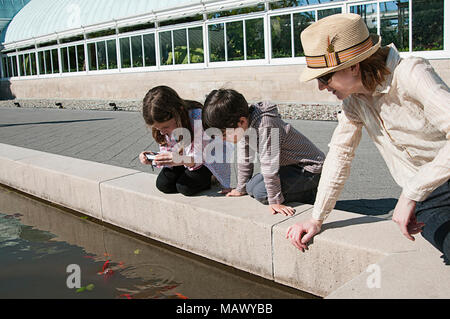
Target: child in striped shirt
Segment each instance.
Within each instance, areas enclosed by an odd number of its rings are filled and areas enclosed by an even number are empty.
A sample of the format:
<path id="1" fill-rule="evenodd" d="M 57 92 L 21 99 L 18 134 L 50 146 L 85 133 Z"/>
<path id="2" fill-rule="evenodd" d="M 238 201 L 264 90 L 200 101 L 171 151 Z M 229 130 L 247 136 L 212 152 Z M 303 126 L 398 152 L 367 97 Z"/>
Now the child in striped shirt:
<path id="1" fill-rule="evenodd" d="M 292 207 L 283 205 L 283 203 L 290 202 L 314 203 L 316 193 L 321 171 L 325 156 L 309 139 L 281 119 L 276 106 L 265 102 L 259 103 L 249 106 L 243 95 L 231 89 L 212 90 L 205 100 L 203 111 L 203 125 L 205 129 L 213 127 L 221 131 L 224 140 L 237 144 L 238 158 L 238 177 L 237 187 L 227 194 L 227 196 L 241 196 L 248 194 L 264 204 L 268 204 L 271 214 L 280 213 L 286 215 L 293 215 L 295 211 Z M 252 177 L 254 165 L 253 160 L 258 152 L 262 172 Z"/>

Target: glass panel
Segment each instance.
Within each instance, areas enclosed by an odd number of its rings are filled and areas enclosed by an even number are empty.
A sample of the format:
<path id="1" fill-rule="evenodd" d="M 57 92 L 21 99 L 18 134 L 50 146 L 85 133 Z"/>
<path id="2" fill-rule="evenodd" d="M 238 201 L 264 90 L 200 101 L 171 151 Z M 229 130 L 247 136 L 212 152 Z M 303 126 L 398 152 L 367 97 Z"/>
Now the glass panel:
<path id="1" fill-rule="evenodd" d="M 199 14 L 194 16 L 176 19 L 172 19 L 160 21 L 159 24 L 160 27 L 164 26 L 180 24 L 185 24 L 191 22 L 202 21 L 203 19 L 203 14 Z"/>
<path id="2" fill-rule="evenodd" d="M 143 65 L 142 45 L 142 38 L 139 34 L 139 36 L 135 36 L 131 37 L 132 55 L 133 67 L 142 67 Z"/>
<path id="3" fill-rule="evenodd" d="M 23 55 L 19 55 L 18 58 L 19 56 L 19 64 L 20 76 L 26 76 L 26 74 L 24 66 L 24 60 Z"/>
<path id="4" fill-rule="evenodd" d="M 224 24 L 222 23 L 220 24 L 214 24 L 208 26 L 208 35 L 210 55 L 210 61 L 212 62 L 225 61 L 225 55 L 224 32 Z"/>
<path id="5" fill-rule="evenodd" d="M 248 13 L 264 11 L 265 10 L 265 6 L 263 1 L 260 1 L 262 2 L 256 5 L 256 6 L 240 8 L 229 10 L 222 11 L 208 14 L 208 19 L 212 19 L 229 16 L 235 15 L 248 14 Z"/>
<path id="6" fill-rule="evenodd" d="M 107 44 L 108 64 L 108 69 L 116 69 L 117 67 L 117 59 L 116 44 L 116 40 L 109 40 L 105 43 Z"/>
<path id="7" fill-rule="evenodd" d="M 51 74 L 52 72 L 52 67 L 51 54 L 50 50 L 46 50 L 45 52 L 46 66 L 46 74 Z"/>
<path id="8" fill-rule="evenodd" d="M 13 75 L 13 71 L 11 70 L 13 70 L 11 62 L 11 59 L 9 57 L 5 57 L 6 63 L 6 69 L 8 77 L 12 77 Z"/>
<path id="9" fill-rule="evenodd" d="M 155 66 L 156 64 L 155 43 L 155 35 L 153 34 L 148 34 L 143 36 L 144 46 L 144 60 L 145 66 Z"/>
<path id="10" fill-rule="evenodd" d="M 53 73 L 59 73 L 59 65 L 58 50 L 53 48 L 51 54 L 52 52 L 53 68 Z"/>
<path id="11" fill-rule="evenodd" d="M 338 7 L 340 8 L 335 8 L 320 10 L 316 11 L 318 12 L 318 19 L 322 19 L 323 18 L 334 14 L 338 14 L 342 12 L 342 8 Z"/>
<path id="12" fill-rule="evenodd" d="M 244 60 L 244 46 L 243 25 L 243 21 L 236 21 L 234 22 L 230 22 L 226 24 L 227 42 L 227 47 L 228 61 L 239 60 Z"/>
<path id="13" fill-rule="evenodd" d="M 175 64 L 187 64 L 188 62 L 187 47 L 187 42 L 186 29 L 182 29 L 180 30 L 174 30 L 173 32 L 174 46 L 175 60 Z"/>
<path id="14" fill-rule="evenodd" d="M 7 71 L 8 77 L 12 77 L 13 75 L 13 68 L 11 63 L 11 59 L 7 57 L 6 58 Z"/>
<path id="15" fill-rule="evenodd" d="M 62 66 L 62 72 L 64 73 L 69 72 L 68 56 L 67 47 L 63 47 L 65 48 L 61 48 L 61 52 Z"/>
<path id="16" fill-rule="evenodd" d="M 288 7 L 297 7 L 311 5 L 327 3 L 340 1 L 344 1 L 342 0 L 286 0 L 282 1 L 276 1 L 270 4 L 270 9 L 274 10 L 275 9 L 283 8 Z"/>
<path id="17" fill-rule="evenodd" d="M 203 35 L 203 29 L 200 25 L 200 27 L 197 27 L 188 29 L 189 37 L 189 47 L 190 63 L 203 63 L 204 61 Z"/>
<path id="18" fill-rule="evenodd" d="M 120 44 L 121 68 L 130 68 L 131 66 L 130 47 L 129 39 L 128 37 L 126 38 L 122 38 L 119 40 Z"/>
<path id="19" fill-rule="evenodd" d="M 3 56 L 2 57 L 2 77 L 5 78 L 9 77 L 8 72 L 7 62 L 7 58 Z"/>
<path id="20" fill-rule="evenodd" d="M 261 17 L 260 19 L 253 19 L 245 21 L 246 35 L 247 57 L 248 60 L 257 59 L 265 59 L 264 40 L 264 21 Z"/>
<path id="21" fill-rule="evenodd" d="M 30 56 L 28 53 L 23 55 L 24 61 L 24 65 L 25 75 L 30 76 L 31 74 L 31 65 Z"/>
<path id="22" fill-rule="evenodd" d="M 102 30 L 86 34 L 86 38 L 89 39 L 101 37 L 105 36 L 112 35 L 116 34 L 116 30 L 114 29 L 105 29 L 107 30 Z"/>
<path id="23" fill-rule="evenodd" d="M 98 66 L 98 70 L 106 70 L 107 68 L 106 53 L 106 49 L 105 42 L 103 41 L 95 43 L 97 44 L 97 56 Z"/>
<path id="24" fill-rule="evenodd" d="M 76 58 L 75 52 L 75 48 L 76 47 L 72 46 L 68 48 L 69 52 L 69 60 L 70 72 L 75 72 L 77 71 Z M 55 60 L 54 63 L 55 65 Z"/>
<path id="25" fill-rule="evenodd" d="M 169 65 L 173 64 L 172 55 L 172 46 L 171 35 L 171 31 L 165 31 L 167 32 L 163 32 L 159 33 L 160 49 L 160 55 L 161 53 L 160 60 L 160 64 L 163 65 Z"/>
<path id="26" fill-rule="evenodd" d="M 78 66 L 78 71 L 86 71 L 86 64 L 84 50 L 84 45 L 78 45 L 77 48 Z"/>
<path id="27" fill-rule="evenodd" d="M 436 50 L 443 50 L 444 27 L 444 0 L 414 0 L 412 3 L 412 41 L 413 51 Z"/>
<path id="28" fill-rule="evenodd" d="M 309 12 L 303 12 L 294 14 L 293 19 L 294 17 L 294 52 L 296 57 L 303 56 L 304 56 L 304 53 L 302 45 L 300 36 L 302 31 L 307 27 L 314 22 L 315 22 L 315 14 L 314 10 Z"/>
<path id="29" fill-rule="evenodd" d="M 409 51 L 409 19 L 408 0 L 400 0 L 398 1 L 392 1 L 380 3 L 380 28 L 382 40 L 382 45 L 387 45 L 393 42 L 399 51 Z"/>
<path id="30" fill-rule="evenodd" d="M 31 74 L 33 75 L 37 75 L 37 69 L 36 60 L 36 56 L 35 52 L 32 52 L 30 55 L 31 70 Z"/>
<path id="31" fill-rule="evenodd" d="M 152 22 L 148 22 L 146 23 L 128 26 L 120 28 L 119 29 L 119 33 L 122 34 L 127 32 L 138 31 L 138 30 L 151 29 L 155 27 L 155 24 Z M 161 27 L 161 23 L 160 21 L 160 25 Z"/>
<path id="32" fill-rule="evenodd" d="M 39 71 L 40 74 L 45 74 L 45 68 L 44 55 L 43 51 L 39 51 L 38 54 Z"/>
<path id="33" fill-rule="evenodd" d="M 359 14 L 364 20 L 369 30 L 369 33 L 373 34 L 377 34 L 377 5 L 375 4 L 368 4 L 364 5 L 359 5 L 351 6 L 350 9 L 350 13 L 352 13 Z"/>
<path id="34" fill-rule="evenodd" d="M 13 76 L 18 76 L 18 74 L 17 61 L 16 56 L 12 56 L 11 58 L 13 70 Z"/>
<path id="35" fill-rule="evenodd" d="M 95 43 L 90 43 L 87 45 L 88 51 L 89 69 L 90 70 L 97 70 L 96 52 Z"/>
<path id="36" fill-rule="evenodd" d="M 292 57 L 291 38 L 291 15 L 280 15 L 282 16 L 271 17 L 270 21 L 271 27 L 272 53 L 272 58 L 277 58 Z"/>

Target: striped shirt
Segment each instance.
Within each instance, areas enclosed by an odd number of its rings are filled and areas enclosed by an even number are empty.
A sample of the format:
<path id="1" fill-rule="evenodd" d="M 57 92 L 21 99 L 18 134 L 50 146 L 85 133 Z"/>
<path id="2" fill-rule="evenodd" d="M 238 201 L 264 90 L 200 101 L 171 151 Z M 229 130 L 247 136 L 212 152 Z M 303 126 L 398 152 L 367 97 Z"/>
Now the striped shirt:
<path id="1" fill-rule="evenodd" d="M 450 90 L 425 59 L 414 57 L 401 59 L 394 45 L 390 45 L 391 47 L 386 63 L 391 73 L 386 79 L 383 85 L 379 85 L 371 96 L 353 94 L 343 101 L 343 111 L 338 117 L 339 122 L 329 145 L 330 148 L 326 158 L 313 211 L 313 217 L 318 220 L 324 220 L 332 210 L 350 172 L 350 166 L 361 138 L 362 128 L 365 127 L 385 161 L 389 170 L 397 184 L 402 188 L 403 195 L 414 201 L 424 201 L 431 192 L 450 178 Z"/>
<path id="2" fill-rule="evenodd" d="M 253 172 L 255 155 L 258 153 L 261 165 L 261 171 L 267 191 L 269 204 L 280 204 L 284 202 L 278 170 L 280 166 L 284 166 L 296 164 L 301 166 L 307 171 L 318 175 L 321 171 L 325 155 L 307 138 L 289 124 L 284 122 L 278 112 L 277 106 L 266 102 L 261 102 L 251 106 L 248 120 L 249 126 L 244 137 L 240 139 L 237 146 L 238 158 L 238 174 L 236 190 L 240 192 L 246 192 L 245 185 L 252 176 Z M 255 139 L 252 144 L 252 135 L 249 133 L 253 131 Z"/>

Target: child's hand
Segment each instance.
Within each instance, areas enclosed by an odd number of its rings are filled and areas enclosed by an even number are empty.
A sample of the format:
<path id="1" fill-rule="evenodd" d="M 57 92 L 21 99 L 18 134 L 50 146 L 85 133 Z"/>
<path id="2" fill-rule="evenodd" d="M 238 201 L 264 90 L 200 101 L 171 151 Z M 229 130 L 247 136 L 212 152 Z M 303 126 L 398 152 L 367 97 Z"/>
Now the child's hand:
<path id="1" fill-rule="evenodd" d="M 143 152 L 139 154 L 139 159 L 141 163 L 142 164 L 147 165 L 151 165 L 152 163 L 152 162 L 148 160 L 145 154 L 147 154 L 150 152 Z"/>
<path id="2" fill-rule="evenodd" d="M 242 193 L 236 190 L 237 189 L 233 189 L 225 195 L 228 197 L 235 197 L 242 196 L 246 195 L 246 193 Z"/>
<path id="3" fill-rule="evenodd" d="M 164 152 L 166 153 L 161 153 L 155 156 L 154 163 L 158 166 L 174 166 L 175 163 L 173 161 L 173 156 L 172 152 Z"/>
<path id="4" fill-rule="evenodd" d="M 280 213 L 285 215 L 286 216 L 291 216 L 295 213 L 295 209 L 291 207 L 280 204 L 271 204 L 270 206 L 269 204 L 269 209 L 273 215 L 274 214 Z"/>
<path id="5" fill-rule="evenodd" d="M 220 194 L 224 194 L 223 195 L 227 194 L 233 190 L 230 188 L 222 188 L 221 191 L 217 192 Z"/>

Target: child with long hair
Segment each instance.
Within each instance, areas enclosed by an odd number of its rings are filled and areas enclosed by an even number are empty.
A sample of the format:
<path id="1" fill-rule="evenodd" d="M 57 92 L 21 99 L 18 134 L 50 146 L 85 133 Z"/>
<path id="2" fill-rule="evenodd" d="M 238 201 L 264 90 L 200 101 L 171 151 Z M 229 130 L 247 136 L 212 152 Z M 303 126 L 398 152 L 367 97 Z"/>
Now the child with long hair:
<path id="1" fill-rule="evenodd" d="M 151 127 L 154 140 L 160 145 L 160 151 L 153 160 L 148 160 L 147 155 L 153 152 L 143 151 L 139 156 L 140 163 L 147 165 L 155 165 L 163 168 L 157 177 L 156 186 L 163 193 L 180 193 L 187 196 L 191 196 L 211 187 L 211 176 L 215 176 L 222 186 L 222 193 L 228 192 L 230 188 L 230 164 L 225 162 L 204 162 L 203 155 L 204 142 L 203 138 L 203 129 L 201 124 L 202 112 L 202 106 L 199 102 L 182 99 L 173 88 L 165 86 L 158 86 L 149 90 L 143 101 L 143 117 L 147 125 Z M 175 133 L 180 129 L 187 133 L 177 137 Z"/>

